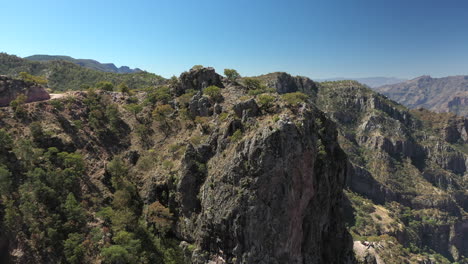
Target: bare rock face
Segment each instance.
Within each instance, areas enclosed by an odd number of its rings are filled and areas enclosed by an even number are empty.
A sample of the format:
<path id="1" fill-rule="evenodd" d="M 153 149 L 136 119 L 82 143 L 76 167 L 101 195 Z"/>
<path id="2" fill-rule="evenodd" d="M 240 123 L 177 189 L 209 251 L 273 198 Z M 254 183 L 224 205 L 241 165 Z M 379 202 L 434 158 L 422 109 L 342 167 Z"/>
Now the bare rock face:
<path id="1" fill-rule="evenodd" d="M 241 118 L 245 115 L 248 115 L 249 117 L 253 116 L 257 116 L 259 114 L 260 110 L 257 104 L 254 99 L 251 99 L 246 101 L 238 103 L 239 104 L 234 105 L 233 109 L 236 114 L 239 118 Z"/>
<path id="2" fill-rule="evenodd" d="M 185 216 L 185 220 L 178 223 L 178 234 L 182 239 L 196 244 L 198 249 L 193 252 L 192 263 L 208 263 L 210 259 L 222 259 L 226 261 L 221 263 L 262 263 L 266 264 L 295 263 L 352 263 L 353 259 L 351 238 L 343 225 L 341 207 L 343 195 L 342 191 L 347 173 L 347 158 L 336 142 L 336 130 L 330 120 L 325 123 L 322 132 L 318 132 L 322 125 L 317 125 L 314 120 L 318 119 L 327 120 L 319 111 L 305 111 L 301 126 L 291 122 L 279 121 L 273 127 L 261 126 L 256 132 L 237 144 L 225 149 L 215 142 L 227 132 L 218 130 L 211 137 L 210 144 L 196 148 L 188 147 L 182 167 L 178 189 L 182 209 L 181 214 Z"/>
<path id="3" fill-rule="evenodd" d="M 25 102 L 33 102 L 51 99 L 46 90 L 41 86 L 33 83 L 20 80 L 13 79 L 5 76 L 0 76 L 0 107 L 8 106 L 12 100 L 14 100 L 17 96 L 21 94 L 25 94 L 27 98 Z"/>
<path id="4" fill-rule="evenodd" d="M 282 94 L 294 92 L 301 92 L 309 94 L 316 93 L 317 89 L 318 89 L 316 83 L 307 77 L 297 76 L 294 77 L 284 72 L 279 72 L 281 73 L 276 73 L 270 74 L 274 78 L 268 78 L 267 82 L 267 86 L 275 88 L 278 93 Z M 267 76 L 269 75 L 264 75 Z"/>
<path id="5" fill-rule="evenodd" d="M 182 73 L 179 78 L 180 82 L 178 86 L 174 87 L 175 94 L 179 95 L 183 94 L 186 90 L 190 89 L 197 90 L 201 90 L 209 86 L 213 85 L 217 86 L 221 88 L 224 87 L 222 83 L 222 77 L 216 73 L 214 69 L 210 67 L 205 68 L 197 69 L 191 69 L 190 71 Z"/>

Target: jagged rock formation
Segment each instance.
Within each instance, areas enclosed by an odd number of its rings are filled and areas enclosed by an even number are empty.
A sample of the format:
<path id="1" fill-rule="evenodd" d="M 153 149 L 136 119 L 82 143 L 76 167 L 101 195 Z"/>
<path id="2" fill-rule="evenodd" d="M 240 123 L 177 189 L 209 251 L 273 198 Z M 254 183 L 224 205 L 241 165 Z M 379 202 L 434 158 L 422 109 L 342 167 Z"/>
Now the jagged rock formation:
<path id="1" fill-rule="evenodd" d="M 8 106 L 11 101 L 15 99 L 18 95 L 23 94 L 26 96 L 26 102 L 33 102 L 46 100 L 50 99 L 50 97 L 46 90 L 41 86 L 33 83 L 15 79 L 0 75 L 0 106 Z"/>
<path id="2" fill-rule="evenodd" d="M 193 241 L 203 249 L 212 252 L 223 252 L 223 257 L 237 263 L 345 263 L 353 258 L 344 249 L 349 248 L 349 238 L 340 221 L 341 186 L 343 186 L 346 175 L 346 158 L 336 144 L 336 135 L 332 124 L 328 122 L 323 131 L 324 135 L 329 135 L 328 141 L 324 142 L 327 155 L 322 157 L 318 152 L 318 127 L 314 122 L 315 118 L 325 118 L 318 112 L 308 111 L 304 112 L 301 127 L 297 127 L 294 123 L 281 120 L 269 127 L 261 124 L 259 129 L 251 132 L 249 137 L 238 145 L 223 149 L 221 142 L 225 134 L 222 130 L 210 136 L 209 145 L 200 147 L 201 151 L 189 146 L 182 163 L 182 173 L 178 189 L 180 194 L 182 214 L 191 221 L 181 222 L 179 227 L 184 240 Z M 208 170 L 205 175 L 196 172 L 193 162 L 197 161 L 202 162 L 207 161 Z M 201 260 L 193 263 L 207 263 Z"/>
<path id="3" fill-rule="evenodd" d="M 224 86 L 222 82 L 222 77 L 216 73 L 214 69 L 209 67 L 205 67 L 200 69 L 192 69 L 189 71 L 182 73 L 179 78 L 179 83 L 174 89 L 174 93 L 178 95 L 182 94 L 187 90 L 191 89 L 196 90 L 201 90 L 209 86 L 214 85 L 223 88 Z"/>
<path id="4" fill-rule="evenodd" d="M 280 94 L 295 92 L 301 92 L 312 95 L 317 92 L 317 86 L 315 82 L 310 79 L 306 77 L 300 76 L 296 76 L 294 77 L 287 73 L 283 72 L 275 72 L 277 73 L 272 73 L 255 77 L 261 80 L 269 87 L 273 88 Z"/>

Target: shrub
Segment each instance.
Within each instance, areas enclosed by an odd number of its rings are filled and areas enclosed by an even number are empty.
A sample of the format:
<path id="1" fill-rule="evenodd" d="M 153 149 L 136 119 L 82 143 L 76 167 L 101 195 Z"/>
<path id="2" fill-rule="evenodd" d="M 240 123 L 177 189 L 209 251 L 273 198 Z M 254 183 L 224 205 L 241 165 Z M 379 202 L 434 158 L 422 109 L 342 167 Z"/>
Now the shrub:
<path id="1" fill-rule="evenodd" d="M 229 114 L 226 112 L 224 112 L 219 115 L 219 119 L 220 121 L 224 121 L 227 120 L 228 116 L 229 118 Z"/>
<path id="2" fill-rule="evenodd" d="M 130 89 L 129 88 L 125 83 L 121 83 L 120 85 L 119 83 L 118 90 L 124 94 L 130 95 L 131 93 Z"/>
<path id="3" fill-rule="evenodd" d="M 289 93 L 282 95 L 283 100 L 285 100 L 288 105 L 295 106 L 306 101 L 309 97 L 309 96 L 301 92 L 292 92 L 294 93 Z"/>
<path id="4" fill-rule="evenodd" d="M 261 81 L 257 79 L 249 77 L 250 78 L 244 78 L 243 83 L 246 88 L 250 90 L 254 90 L 262 88 L 261 87 Z"/>
<path id="5" fill-rule="evenodd" d="M 168 86 L 161 86 L 159 87 L 153 88 L 149 88 L 148 92 L 147 97 L 145 100 L 146 102 L 154 105 L 158 102 L 162 103 L 163 104 L 167 104 L 171 99 L 170 87 Z"/>
<path id="6" fill-rule="evenodd" d="M 199 70 L 204 68 L 204 66 L 202 65 L 195 65 L 190 69 L 195 70 Z"/>
<path id="7" fill-rule="evenodd" d="M 113 91 L 114 87 L 114 85 L 110 82 L 105 81 L 101 81 L 96 84 L 96 88 L 104 91 Z"/>
<path id="8" fill-rule="evenodd" d="M 172 215 L 167 207 L 163 206 L 160 202 L 156 201 L 148 206 L 147 215 L 147 221 L 154 226 L 159 233 L 164 234 L 169 230 L 172 224 L 172 219 L 173 215 Z"/>
<path id="9" fill-rule="evenodd" d="M 208 87 L 207 87 L 203 89 L 203 93 L 208 96 L 214 101 L 217 102 L 221 100 L 222 99 L 221 90 L 219 87 L 213 85 Z"/>
<path id="10" fill-rule="evenodd" d="M 154 117 L 156 121 L 166 123 L 168 122 L 168 117 L 173 111 L 172 107 L 169 105 L 167 104 L 163 104 L 165 105 L 158 105 L 153 112 L 153 117 Z"/>
<path id="11" fill-rule="evenodd" d="M 124 106 L 127 111 L 131 112 L 134 116 L 136 118 L 138 114 L 139 113 L 143 110 L 143 106 L 139 104 L 135 103 L 132 103 Z"/>
<path id="12" fill-rule="evenodd" d="M 269 109 L 272 105 L 272 103 L 275 99 L 275 97 L 269 95 L 263 94 L 258 97 L 258 103 L 259 103 L 261 108 L 265 109 Z"/>
<path id="13" fill-rule="evenodd" d="M 230 135 L 230 139 L 232 142 L 236 142 L 238 141 L 242 138 L 243 134 L 242 136 L 242 131 L 239 129 L 237 129 L 232 135 L 231 137 Z"/>
<path id="14" fill-rule="evenodd" d="M 26 113 L 25 109 L 24 108 L 24 103 L 25 103 L 27 98 L 26 95 L 22 94 L 19 94 L 16 98 L 10 102 L 10 107 L 12 107 L 13 111 L 14 111 L 16 116 L 20 117 L 25 115 Z"/>
<path id="15" fill-rule="evenodd" d="M 48 82 L 46 78 L 41 76 L 35 76 L 30 74 L 26 72 L 20 72 L 19 74 L 19 78 L 27 82 L 31 82 L 42 85 L 46 85 Z"/>
<path id="16" fill-rule="evenodd" d="M 240 79 L 240 75 L 236 70 L 232 69 L 225 69 L 224 72 L 225 75 L 228 79 L 229 80 L 233 82 L 235 82 L 239 77 Z"/>

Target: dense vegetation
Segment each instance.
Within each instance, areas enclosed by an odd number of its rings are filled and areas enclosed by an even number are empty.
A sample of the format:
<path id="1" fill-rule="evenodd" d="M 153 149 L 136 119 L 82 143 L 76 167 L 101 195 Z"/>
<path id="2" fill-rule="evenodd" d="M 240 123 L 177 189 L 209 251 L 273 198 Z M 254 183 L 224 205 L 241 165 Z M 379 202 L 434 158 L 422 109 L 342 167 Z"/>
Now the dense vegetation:
<path id="1" fill-rule="evenodd" d="M 34 55 L 32 56 L 25 57 L 25 59 L 33 61 L 48 61 L 59 60 L 71 62 L 89 69 L 101 71 L 105 72 L 120 73 L 132 73 L 142 71 L 137 69 L 131 69 L 125 66 L 118 68 L 112 63 L 101 63 L 97 61 L 89 59 L 77 59 L 67 56 L 42 55 Z"/>
<path id="2" fill-rule="evenodd" d="M 23 72 L 36 76 L 40 76 L 48 81 L 47 87 L 54 91 L 81 90 L 94 86 L 97 82 L 106 81 L 111 83 L 115 86 L 124 83 L 131 89 L 144 88 L 165 83 L 165 78 L 148 72 L 141 72 L 125 74 L 120 74 L 88 69 L 70 62 L 57 60 L 41 62 L 25 60 L 16 56 L 0 53 L 0 74 L 15 77 L 19 77 L 20 73 Z"/>

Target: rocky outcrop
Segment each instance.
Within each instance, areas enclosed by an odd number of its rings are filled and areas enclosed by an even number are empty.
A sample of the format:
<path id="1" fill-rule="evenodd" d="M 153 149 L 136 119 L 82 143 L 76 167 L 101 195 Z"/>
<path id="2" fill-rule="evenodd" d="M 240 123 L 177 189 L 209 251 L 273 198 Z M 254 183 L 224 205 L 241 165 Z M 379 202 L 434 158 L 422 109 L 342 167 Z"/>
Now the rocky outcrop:
<path id="1" fill-rule="evenodd" d="M 182 209 L 181 213 L 188 218 L 178 223 L 178 232 L 182 239 L 196 244 L 198 249 L 193 252 L 192 259 L 193 263 L 207 263 L 209 259 L 223 259 L 229 263 L 352 263 L 352 241 L 341 220 L 342 189 L 344 185 L 347 171 L 346 157 L 336 142 L 336 131 L 330 121 L 322 129 L 323 135 L 317 134 L 320 128 L 313 122 L 317 118 L 323 118 L 319 112 L 305 112 L 301 127 L 291 122 L 278 122 L 272 127 L 260 125 L 254 133 L 240 142 L 225 149 L 215 142 L 228 132 L 216 131 L 212 136 L 207 151 L 200 151 L 188 146 L 183 163 L 178 190 Z M 324 152 L 319 155 L 318 148 L 324 148 Z M 228 125 L 225 130 L 232 129 Z M 204 258 L 204 252 L 209 252 Z M 207 168 L 205 173 L 202 168 Z"/>
<path id="2" fill-rule="evenodd" d="M 234 105 L 233 109 L 238 118 L 243 118 L 244 116 L 249 117 L 253 117 L 258 115 L 260 111 L 260 110 L 257 104 L 254 99 L 251 99 L 246 101 L 238 103 L 239 104 Z"/>
<path id="3" fill-rule="evenodd" d="M 273 73 L 261 76 L 258 77 L 264 80 L 267 86 L 275 89 L 280 94 L 295 92 L 302 92 L 308 94 L 316 94 L 317 90 L 317 86 L 315 82 L 310 79 L 306 77 L 300 76 L 296 76 L 294 77 L 287 73 L 283 72 L 279 72 L 277 73 Z"/>
<path id="4" fill-rule="evenodd" d="M 46 90 L 41 86 L 30 82 L 26 82 L 21 80 L 14 79 L 4 76 L 0 76 L 0 106 L 8 106 L 11 101 L 15 99 L 18 95 L 23 94 L 26 96 L 26 102 L 33 102 L 51 99 Z"/>
<path id="5" fill-rule="evenodd" d="M 210 101 L 207 97 L 203 96 L 201 92 L 199 92 L 193 96 L 190 101 L 189 104 L 188 108 L 191 116 L 193 117 L 200 116 L 211 116 L 213 113 L 212 105 Z"/>
<path id="6" fill-rule="evenodd" d="M 210 67 L 207 67 L 199 69 L 191 69 L 190 71 L 182 73 L 179 78 L 179 84 L 173 88 L 175 94 L 180 95 L 184 93 L 185 91 L 190 89 L 197 90 L 201 90 L 209 86 L 213 85 L 217 86 L 221 88 L 224 87 L 222 81 L 222 77 L 216 73 L 214 69 Z"/>

